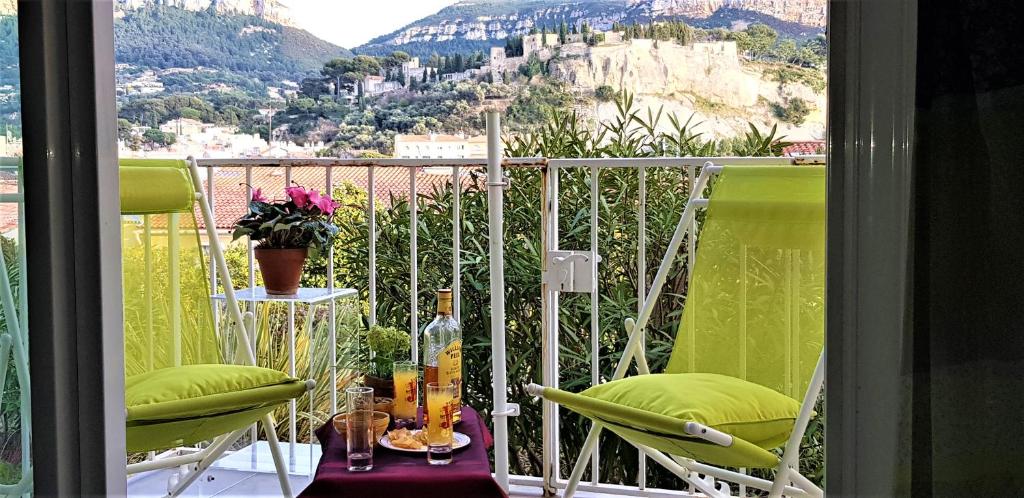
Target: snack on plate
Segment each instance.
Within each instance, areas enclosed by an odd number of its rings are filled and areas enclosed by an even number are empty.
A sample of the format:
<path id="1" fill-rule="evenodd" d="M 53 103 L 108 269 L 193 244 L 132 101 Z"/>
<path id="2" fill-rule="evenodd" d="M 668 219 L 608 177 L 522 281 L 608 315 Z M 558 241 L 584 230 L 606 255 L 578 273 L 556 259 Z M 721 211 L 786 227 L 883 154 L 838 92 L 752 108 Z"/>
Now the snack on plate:
<path id="1" fill-rule="evenodd" d="M 387 435 L 392 445 L 399 448 L 414 450 L 420 450 L 426 447 L 426 433 L 420 430 L 412 431 L 406 428 L 389 431 Z"/>

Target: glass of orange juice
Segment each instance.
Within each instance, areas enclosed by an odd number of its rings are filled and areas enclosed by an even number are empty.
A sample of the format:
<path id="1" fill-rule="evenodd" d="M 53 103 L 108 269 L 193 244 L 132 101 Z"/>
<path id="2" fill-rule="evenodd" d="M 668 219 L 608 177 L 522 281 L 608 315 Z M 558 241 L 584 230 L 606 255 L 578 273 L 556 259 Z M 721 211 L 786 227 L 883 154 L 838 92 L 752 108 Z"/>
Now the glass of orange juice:
<path id="1" fill-rule="evenodd" d="M 452 462 L 453 446 L 453 428 L 454 422 L 452 409 L 456 386 L 452 384 L 427 383 L 425 387 L 426 404 L 428 408 L 426 429 L 427 433 L 427 455 L 428 463 L 435 465 L 446 465 Z"/>
<path id="2" fill-rule="evenodd" d="M 418 393 L 418 363 L 411 361 L 396 361 L 393 368 L 394 389 L 395 395 L 394 399 L 393 414 L 396 428 L 414 428 L 416 423 L 419 398 Z"/>

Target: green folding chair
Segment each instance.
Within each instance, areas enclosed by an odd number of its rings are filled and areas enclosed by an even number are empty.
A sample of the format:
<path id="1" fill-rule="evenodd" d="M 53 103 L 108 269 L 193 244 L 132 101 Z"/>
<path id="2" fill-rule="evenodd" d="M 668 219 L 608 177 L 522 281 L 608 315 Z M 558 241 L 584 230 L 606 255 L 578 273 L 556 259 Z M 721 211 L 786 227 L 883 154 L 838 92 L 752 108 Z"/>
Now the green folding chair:
<path id="1" fill-rule="evenodd" d="M 565 496 L 574 494 L 603 428 L 617 434 L 697 490 L 710 497 L 732 496 L 734 484 L 768 491 L 770 496 L 823 496 L 822 490 L 799 472 L 799 447 L 824 381 L 825 172 L 822 166 L 721 166 L 704 165 L 637 320 L 626 319 L 628 342 L 611 380 L 577 394 L 531 383 L 526 391 L 591 418 L 593 425 L 567 484 Z M 665 373 L 650 374 L 645 355 L 639 348 L 641 336 L 697 209 L 707 207 L 682 319 Z M 761 479 L 724 468 L 777 468 L 774 480 Z M 718 175 L 709 200 L 700 198 L 713 175 Z M 633 359 L 637 360 L 638 375 L 623 378 Z M 785 445 L 781 458 L 769 450 Z"/>
<path id="2" fill-rule="evenodd" d="M 179 495 L 229 449 L 255 423 L 262 420 L 284 497 L 292 495 L 271 412 L 277 407 L 315 387 L 314 380 L 298 380 L 276 370 L 257 367 L 249 336 L 253 323 L 251 315 L 243 315 L 237 303 L 209 205 L 198 186 L 202 185 L 197 165 L 191 160 L 124 160 L 120 161 L 125 350 L 125 381 L 127 450 L 133 452 L 173 449 L 210 441 L 202 450 L 174 450 L 175 454 L 126 466 L 128 474 L 165 468 L 185 467 L 188 471 L 172 476 L 168 486 L 168 496 Z M 210 291 L 209 273 L 194 209 L 197 200 L 203 218 L 210 255 L 225 290 L 227 309 L 223 336 L 218 333 Z M 234 364 L 224 361 L 233 352 Z"/>

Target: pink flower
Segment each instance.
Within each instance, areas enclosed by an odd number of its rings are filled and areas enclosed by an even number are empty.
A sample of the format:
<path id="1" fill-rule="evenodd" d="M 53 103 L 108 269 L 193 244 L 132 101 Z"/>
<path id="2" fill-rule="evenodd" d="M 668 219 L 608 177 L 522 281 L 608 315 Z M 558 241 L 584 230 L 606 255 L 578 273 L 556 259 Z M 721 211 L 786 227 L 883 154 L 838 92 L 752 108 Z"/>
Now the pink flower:
<path id="1" fill-rule="evenodd" d="M 316 206 L 324 215 L 330 215 L 335 209 L 336 205 L 332 199 L 328 195 L 320 194 L 318 190 L 313 189 L 308 192 L 308 201 L 310 206 Z"/>
<path id="2" fill-rule="evenodd" d="M 269 201 L 264 195 L 261 190 L 261 188 L 256 188 L 252 193 L 252 202 L 263 202 L 265 203 Z"/>
<path id="3" fill-rule="evenodd" d="M 305 189 L 295 186 L 297 187 L 289 187 L 285 188 L 285 192 L 298 208 L 304 208 L 309 202 L 309 195 Z"/>
<path id="4" fill-rule="evenodd" d="M 315 189 L 311 189 L 307 193 L 308 197 L 307 198 L 309 206 L 317 206 L 321 199 L 321 194 Z"/>
<path id="5" fill-rule="evenodd" d="M 329 197 L 325 195 L 320 198 L 316 204 L 317 207 L 326 215 L 330 216 L 339 205 Z"/>

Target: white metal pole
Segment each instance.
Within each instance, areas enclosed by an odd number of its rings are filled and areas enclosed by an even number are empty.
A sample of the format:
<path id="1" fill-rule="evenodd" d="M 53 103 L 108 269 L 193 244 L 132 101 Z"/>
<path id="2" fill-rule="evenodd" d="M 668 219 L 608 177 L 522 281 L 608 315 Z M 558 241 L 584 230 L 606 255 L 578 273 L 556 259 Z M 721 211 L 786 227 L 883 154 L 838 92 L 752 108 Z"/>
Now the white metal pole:
<path id="1" fill-rule="evenodd" d="M 461 289 L 460 263 L 461 241 L 461 178 L 460 167 L 457 165 L 453 167 L 453 187 L 453 257 L 452 287 L 453 297 L 453 313 L 457 322 L 461 323 L 461 299 L 460 295 Z"/>
<path id="2" fill-rule="evenodd" d="M 590 194 L 591 198 L 590 211 L 590 247 L 592 255 L 591 262 L 591 274 L 593 278 L 593 283 L 590 295 L 591 333 L 591 385 L 596 386 L 600 381 L 599 300 L 598 250 L 599 196 L 599 179 L 600 169 L 595 165 L 590 167 Z M 596 486 L 600 481 L 600 451 L 594 451 L 591 455 L 591 483 Z"/>
<path id="3" fill-rule="evenodd" d="M 291 377 L 296 378 L 296 357 L 295 306 L 295 301 L 288 301 L 287 306 L 288 361 L 288 372 Z M 296 446 L 297 440 L 296 435 L 297 423 L 296 419 L 297 415 L 297 402 L 294 398 L 289 401 L 289 464 L 294 471 L 296 463 Z"/>
<path id="4" fill-rule="evenodd" d="M 328 389 L 331 415 L 337 413 L 337 334 L 336 311 L 336 298 L 332 296 L 328 302 L 329 322 L 329 329 L 328 342 L 330 350 L 329 357 L 329 379 L 330 385 Z M 327 287 L 330 293 L 333 294 L 336 276 L 335 271 L 334 243 L 332 242 L 328 252 L 328 276 Z M 332 167 L 327 166 L 325 179 L 327 194 L 334 198 Z M 312 404 L 309 412 L 312 413 Z"/>
<path id="5" fill-rule="evenodd" d="M 558 363 L 558 320 L 559 292 L 558 287 L 542 279 L 542 384 L 547 387 L 559 387 Z M 559 187 L 559 171 L 557 165 L 549 163 L 543 177 L 542 231 L 542 268 L 549 268 L 551 254 L 559 249 L 559 207 L 558 203 Z M 557 492 L 557 481 L 560 475 L 559 462 L 559 428 L 558 405 L 548 400 L 542 400 L 542 474 L 544 493 L 552 495 Z"/>
<path id="6" fill-rule="evenodd" d="M 500 118 L 498 112 L 493 110 L 486 113 L 488 149 L 488 194 L 490 291 L 491 295 L 491 328 L 494 413 L 503 414 L 494 418 L 494 428 L 495 478 L 499 485 L 507 492 L 509 488 L 508 473 L 508 443 L 506 407 L 507 395 L 504 294 L 503 211 L 504 181 L 502 169 L 502 154 L 500 138 Z"/>
<path id="7" fill-rule="evenodd" d="M 638 277 L 637 281 L 638 301 L 638 314 L 642 311 L 647 285 L 646 274 L 647 270 L 646 259 L 646 208 L 647 202 L 646 179 L 646 170 L 641 162 L 638 173 L 638 230 L 637 263 Z M 638 450 L 638 489 L 642 490 L 646 488 L 646 455 L 642 450 Z M 638 357 L 646 354 L 645 330 L 639 330 L 640 338 Z"/>
<path id="8" fill-rule="evenodd" d="M 418 222 L 417 183 L 417 167 L 409 167 L 409 191 L 410 231 L 410 307 L 411 361 L 417 361 L 419 357 L 418 310 Z"/>
<path id="9" fill-rule="evenodd" d="M 369 310 L 368 325 L 371 327 L 376 325 L 376 243 L 377 236 L 376 225 L 375 185 L 374 168 L 371 164 L 368 171 L 368 243 L 369 247 L 368 290 Z M 411 361 L 418 361 L 415 357 Z"/>
<path id="10" fill-rule="evenodd" d="M 172 338 L 172 354 L 174 366 L 181 366 L 182 362 L 181 321 L 181 291 L 180 268 L 180 250 L 179 213 L 170 213 L 168 217 L 168 259 L 169 265 L 168 276 L 171 295 L 170 315 Z"/>

